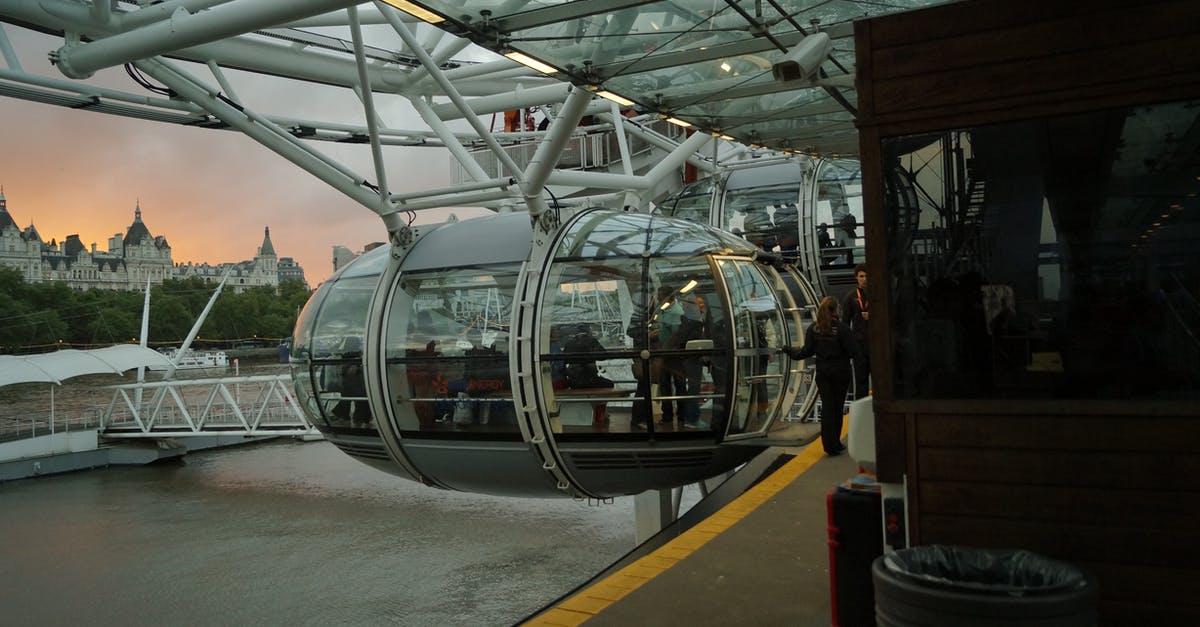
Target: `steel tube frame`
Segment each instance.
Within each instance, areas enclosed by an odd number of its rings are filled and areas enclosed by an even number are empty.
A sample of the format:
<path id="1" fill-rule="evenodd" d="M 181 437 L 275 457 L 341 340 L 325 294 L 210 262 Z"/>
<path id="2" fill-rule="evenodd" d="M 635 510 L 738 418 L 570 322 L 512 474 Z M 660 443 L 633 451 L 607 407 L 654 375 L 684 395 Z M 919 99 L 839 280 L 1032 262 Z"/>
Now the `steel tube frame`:
<path id="1" fill-rule="evenodd" d="M 425 101 L 421 96 L 409 98 L 410 103 L 422 118 L 441 140 L 443 144 L 474 180 L 479 181 L 487 181 L 490 177 L 462 145 L 459 140 L 433 110 L 430 104 Z"/>
<path id="2" fill-rule="evenodd" d="M 542 189 L 555 169 L 559 157 L 582 117 L 593 95 L 585 89 L 576 88 L 568 94 L 564 104 L 549 127 L 547 135 L 539 145 L 526 170 L 526 180 L 520 183 L 531 213 L 535 218 L 548 208 L 542 196 Z"/>
<path id="3" fill-rule="evenodd" d="M 421 47 L 408 27 L 398 19 L 398 10 L 377 0 L 375 4 L 385 16 L 393 29 L 411 49 L 414 54 L 445 93 L 464 115 L 473 128 L 480 136 L 511 175 L 519 181 L 523 180 L 523 174 L 519 167 L 490 134 L 476 115 L 472 113 L 462 96 L 444 75 L 441 70 L 426 51 Z"/>
<path id="4" fill-rule="evenodd" d="M 380 203 L 379 214 L 385 213 L 388 208 L 388 188 L 386 170 L 379 138 L 377 114 L 373 103 L 373 91 L 368 77 L 362 36 L 356 5 L 346 8 L 349 21 L 358 79 L 359 94 L 363 104 L 371 149 L 372 158 L 378 183 Z"/>
<path id="5" fill-rule="evenodd" d="M 357 0 L 291 0 L 285 3 L 274 0 L 235 0 L 209 10 L 191 14 L 180 6 L 169 18 L 126 32 L 95 41 L 61 48 L 56 53 L 58 66 L 65 75 L 74 78 L 87 78 L 97 70 L 159 55 L 191 46 L 238 35 L 262 28 L 267 28 L 284 21 L 299 19 L 357 5 Z"/>
<path id="6" fill-rule="evenodd" d="M 135 62 L 138 67 L 200 107 L 321 180 L 372 211 L 378 213 L 378 194 L 361 185 L 366 181 L 356 175 L 348 176 L 348 170 L 333 167 L 325 158 L 319 158 L 307 147 L 283 139 L 282 135 L 294 140 L 288 133 L 250 118 L 250 114 L 212 96 L 208 91 L 193 83 L 186 75 L 159 59 Z"/>

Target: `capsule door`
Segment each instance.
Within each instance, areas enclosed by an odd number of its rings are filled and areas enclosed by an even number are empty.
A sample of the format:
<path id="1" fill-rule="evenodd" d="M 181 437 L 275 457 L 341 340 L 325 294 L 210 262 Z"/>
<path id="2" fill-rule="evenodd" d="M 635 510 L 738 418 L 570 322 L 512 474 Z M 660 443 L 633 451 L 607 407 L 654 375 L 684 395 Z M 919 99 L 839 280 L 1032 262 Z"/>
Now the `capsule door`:
<path id="1" fill-rule="evenodd" d="M 799 324 L 798 319 L 788 322 L 797 313 L 784 311 L 795 307 L 783 283 L 773 269 L 746 258 L 713 257 L 726 297 L 727 325 L 722 331 L 732 349 L 726 362 L 731 370 L 718 376 L 728 377 L 730 410 L 725 432 L 725 440 L 745 439 L 762 436 L 791 405 L 798 390 L 791 382 L 792 362 L 781 349 L 791 343 L 792 327 Z"/>
<path id="2" fill-rule="evenodd" d="M 795 266 L 788 264 L 778 275 L 787 293 L 780 302 L 788 302 L 784 299 L 791 298 L 792 304 L 785 311 L 790 333 L 791 346 L 798 348 L 802 347 L 805 336 L 804 330 L 815 321 L 815 315 L 819 301 L 816 291 L 810 282 Z M 802 418 L 812 413 L 817 397 L 817 390 L 814 380 L 815 368 L 809 363 L 802 361 L 793 361 L 790 372 L 790 383 L 795 393 L 791 407 L 785 413 L 784 418 Z"/>

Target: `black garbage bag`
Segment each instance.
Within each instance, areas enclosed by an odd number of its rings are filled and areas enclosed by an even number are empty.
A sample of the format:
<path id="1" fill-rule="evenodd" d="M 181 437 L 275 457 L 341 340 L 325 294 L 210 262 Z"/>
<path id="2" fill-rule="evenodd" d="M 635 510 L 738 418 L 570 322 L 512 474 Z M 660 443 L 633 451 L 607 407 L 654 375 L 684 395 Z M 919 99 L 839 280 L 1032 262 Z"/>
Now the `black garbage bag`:
<path id="1" fill-rule="evenodd" d="M 1063 593 L 1087 585 L 1087 578 L 1081 570 L 1072 565 L 1024 550 L 989 549 L 947 545 L 928 545 L 902 549 L 884 556 L 883 562 L 886 569 L 897 577 L 925 585 L 951 590 L 981 594 L 1016 596 Z"/>

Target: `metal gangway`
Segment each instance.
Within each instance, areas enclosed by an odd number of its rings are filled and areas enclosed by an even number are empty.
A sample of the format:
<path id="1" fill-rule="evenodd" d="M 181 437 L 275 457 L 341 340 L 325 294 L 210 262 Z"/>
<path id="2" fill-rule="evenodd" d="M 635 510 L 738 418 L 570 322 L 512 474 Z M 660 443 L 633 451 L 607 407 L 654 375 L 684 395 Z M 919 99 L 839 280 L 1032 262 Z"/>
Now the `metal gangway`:
<path id="1" fill-rule="evenodd" d="M 289 374 L 144 382 L 114 386 L 114 394 L 101 418 L 99 432 L 105 438 L 173 438 L 204 435 L 289 436 L 319 436 L 319 432 L 309 424 L 294 392 Z"/>

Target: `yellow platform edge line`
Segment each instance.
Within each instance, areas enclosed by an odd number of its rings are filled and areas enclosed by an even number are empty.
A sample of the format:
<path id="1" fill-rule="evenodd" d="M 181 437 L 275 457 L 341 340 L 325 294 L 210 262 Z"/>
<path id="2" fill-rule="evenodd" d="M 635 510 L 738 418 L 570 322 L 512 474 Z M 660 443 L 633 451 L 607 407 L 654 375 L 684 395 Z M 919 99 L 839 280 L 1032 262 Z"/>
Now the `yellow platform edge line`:
<path id="1" fill-rule="evenodd" d="M 802 449 L 793 459 L 712 515 L 652 552 L 521 624 L 533 626 L 550 626 L 582 623 L 618 600 L 613 598 L 613 588 L 619 588 L 629 594 L 686 557 L 767 501 L 809 469 L 825 455 L 819 438 Z M 846 435 L 848 420 L 843 420 L 842 437 Z"/>

